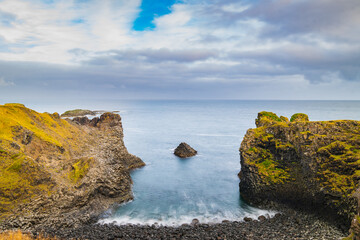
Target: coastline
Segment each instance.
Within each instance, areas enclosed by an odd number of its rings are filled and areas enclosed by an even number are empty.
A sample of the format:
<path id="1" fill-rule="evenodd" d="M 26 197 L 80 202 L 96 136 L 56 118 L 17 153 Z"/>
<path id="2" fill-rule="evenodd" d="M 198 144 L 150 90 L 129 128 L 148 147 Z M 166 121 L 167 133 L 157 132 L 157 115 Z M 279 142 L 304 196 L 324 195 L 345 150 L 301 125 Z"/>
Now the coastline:
<path id="1" fill-rule="evenodd" d="M 179 227 L 174 227 L 151 225 L 133 225 L 97 224 L 83 225 L 79 228 L 57 229 L 47 229 L 43 232 L 46 236 L 53 237 L 55 236 L 62 239 L 144 239 L 250 239 L 308 239 L 327 239 L 325 240 L 339 239 L 344 237 L 348 234 L 342 231 L 338 228 L 315 215 L 289 209 L 283 209 L 283 214 L 277 214 L 275 217 L 258 220 L 237 221 L 231 222 L 226 220 L 221 223 L 213 224 L 196 224 L 192 226 L 189 224 L 184 224 Z M 34 232 L 34 236 L 37 236 L 38 232 Z"/>

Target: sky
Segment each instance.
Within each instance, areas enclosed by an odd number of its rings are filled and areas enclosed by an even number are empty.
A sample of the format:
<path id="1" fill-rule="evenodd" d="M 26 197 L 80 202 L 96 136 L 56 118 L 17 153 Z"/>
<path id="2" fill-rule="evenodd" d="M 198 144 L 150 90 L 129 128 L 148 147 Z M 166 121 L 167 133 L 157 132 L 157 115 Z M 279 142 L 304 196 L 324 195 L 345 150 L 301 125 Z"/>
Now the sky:
<path id="1" fill-rule="evenodd" d="M 360 100 L 360 0 L 354 0 L 190 0 L 4 0 L 0 0 L 0 103 L 9 102 L 70 102 L 129 99 L 223 99 L 320 100 Z"/>

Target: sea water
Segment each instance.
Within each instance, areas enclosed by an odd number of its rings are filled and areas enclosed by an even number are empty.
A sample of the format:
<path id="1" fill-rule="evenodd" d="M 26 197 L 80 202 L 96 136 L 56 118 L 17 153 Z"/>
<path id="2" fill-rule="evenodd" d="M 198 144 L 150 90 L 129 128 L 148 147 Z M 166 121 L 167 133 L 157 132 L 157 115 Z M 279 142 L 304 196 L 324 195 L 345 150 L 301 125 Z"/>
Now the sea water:
<path id="1" fill-rule="evenodd" d="M 360 101 L 217 101 L 126 101 L 114 102 L 107 106 L 120 111 L 124 128 L 125 144 L 129 152 L 138 156 L 146 163 L 145 167 L 132 171 L 134 201 L 118 205 L 104 215 L 100 223 L 139 224 L 180 225 L 184 223 L 190 223 L 192 219 L 197 218 L 203 223 L 213 223 L 225 220 L 239 221 L 247 216 L 255 218 L 261 215 L 273 216 L 274 212 L 267 211 L 252 207 L 243 202 L 239 193 L 239 180 L 238 175 L 240 167 L 239 147 L 247 129 L 255 127 L 255 120 L 258 112 L 266 110 L 290 118 L 292 114 L 299 112 L 308 113 L 310 120 L 360 119 Z M 180 142 L 186 142 L 198 151 L 198 155 L 185 159 L 178 158 L 172 153 Z"/>

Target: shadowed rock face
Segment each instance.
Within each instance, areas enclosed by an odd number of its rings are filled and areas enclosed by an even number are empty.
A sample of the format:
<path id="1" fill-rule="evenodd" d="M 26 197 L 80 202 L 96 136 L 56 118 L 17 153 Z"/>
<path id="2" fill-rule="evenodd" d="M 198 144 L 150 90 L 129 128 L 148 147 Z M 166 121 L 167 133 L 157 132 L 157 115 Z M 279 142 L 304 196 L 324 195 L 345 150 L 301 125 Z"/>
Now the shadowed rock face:
<path id="1" fill-rule="evenodd" d="M 194 156 L 197 154 L 197 151 L 195 150 L 186 143 L 182 142 L 183 143 L 180 143 L 178 147 L 175 149 L 174 154 L 179 157 L 182 158 L 186 158 Z"/>
<path id="2" fill-rule="evenodd" d="M 115 203 L 120 203 L 132 199 L 130 170 L 145 165 L 140 158 L 128 153 L 123 141 L 123 132 L 120 115 L 111 113 L 104 113 L 101 117 L 91 121 L 85 117 L 72 120 L 60 119 L 57 114 L 38 113 L 21 105 L 10 105 L 0 106 L 0 125 L 5 126 L 0 137 L 0 182 L 0 229 L 19 228 L 23 230 L 43 229 L 48 227 L 57 228 L 74 227 L 93 222 L 97 219 L 97 217 Z"/>
<path id="3" fill-rule="evenodd" d="M 360 121 L 343 120 L 335 121 L 308 121 L 307 115 L 299 114 L 292 117 L 292 122 L 283 120 L 272 113 L 267 115 L 262 123 L 264 117 L 261 113 L 256 121 L 257 128 L 248 130 L 241 144 L 240 153 L 241 158 L 240 187 L 241 196 L 248 202 L 255 205 L 269 207 L 277 206 L 279 203 L 325 215 L 347 228 L 350 226 L 351 220 L 357 212 L 357 199 L 356 192 L 359 186 L 360 174 Z M 354 229 L 360 229 L 356 217 L 353 222 Z"/>

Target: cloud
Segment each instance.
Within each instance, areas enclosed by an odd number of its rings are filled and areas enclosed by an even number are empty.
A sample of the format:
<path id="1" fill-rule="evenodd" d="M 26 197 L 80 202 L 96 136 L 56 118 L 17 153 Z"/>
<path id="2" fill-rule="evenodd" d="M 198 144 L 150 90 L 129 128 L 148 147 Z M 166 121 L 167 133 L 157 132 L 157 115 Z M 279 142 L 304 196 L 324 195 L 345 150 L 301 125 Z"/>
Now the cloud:
<path id="1" fill-rule="evenodd" d="M 14 21 L 16 20 L 16 16 L 13 14 L 9 12 L 5 12 L 0 10 L 0 23 L 1 25 L 6 27 L 10 27 L 12 26 Z"/>
<path id="2" fill-rule="evenodd" d="M 9 81 L 4 81 L 6 80 L 2 77 L 0 77 L 0 87 L 2 87 L 15 86 L 15 84 L 14 83 Z"/>
<path id="3" fill-rule="evenodd" d="M 251 1 L 221 0 L 206 1 L 200 0 L 189 0 L 174 4 L 168 14 L 156 17 L 153 22 L 154 28 L 150 31 L 134 31 L 133 25 L 140 12 L 141 1 L 110 0 L 98 1 L 52 1 L 47 3 L 43 1 L 3 0 L 0 6 L 0 71 L 7 83 L 16 82 L 17 93 L 30 89 L 59 96 L 68 94 L 106 96 L 162 98 L 182 97 L 189 98 L 251 98 L 256 95 L 266 98 L 278 98 L 281 90 L 287 92 L 283 97 L 302 97 L 297 91 L 302 86 L 304 93 L 303 98 L 316 98 L 316 94 L 325 98 L 331 98 L 336 89 L 344 91 L 336 95 L 345 98 L 358 98 L 358 94 L 353 91 L 360 81 L 360 33 L 357 29 L 360 24 L 359 10 L 360 4 L 358 0 L 341 1 L 329 0 L 312 1 L 308 0 Z M 322 94 L 320 86 L 328 92 Z"/>

